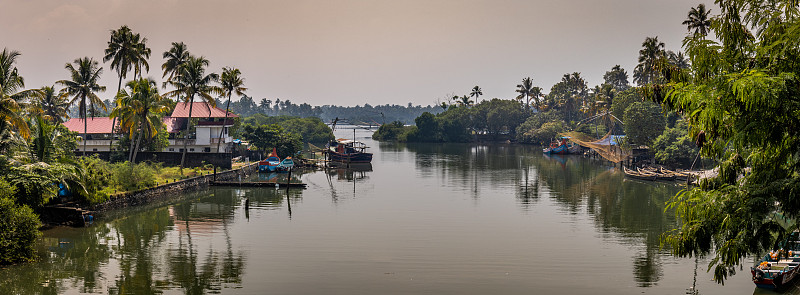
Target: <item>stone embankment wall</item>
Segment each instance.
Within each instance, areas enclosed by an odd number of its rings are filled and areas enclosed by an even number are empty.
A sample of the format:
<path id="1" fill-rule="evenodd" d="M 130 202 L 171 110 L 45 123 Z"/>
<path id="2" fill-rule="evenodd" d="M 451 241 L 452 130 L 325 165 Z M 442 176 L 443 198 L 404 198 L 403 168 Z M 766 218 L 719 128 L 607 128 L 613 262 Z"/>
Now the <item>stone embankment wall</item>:
<path id="1" fill-rule="evenodd" d="M 148 204 L 159 201 L 163 201 L 180 195 L 183 193 L 207 187 L 211 181 L 215 181 L 215 174 L 208 174 L 161 185 L 154 187 L 137 191 L 123 193 L 112 195 L 110 200 L 92 207 L 92 210 L 99 213 L 109 210 Z M 238 180 L 240 175 L 243 178 L 252 173 L 257 172 L 257 162 L 239 169 L 232 170 L 216 173 L 216 181 L 225 181 Z"/>

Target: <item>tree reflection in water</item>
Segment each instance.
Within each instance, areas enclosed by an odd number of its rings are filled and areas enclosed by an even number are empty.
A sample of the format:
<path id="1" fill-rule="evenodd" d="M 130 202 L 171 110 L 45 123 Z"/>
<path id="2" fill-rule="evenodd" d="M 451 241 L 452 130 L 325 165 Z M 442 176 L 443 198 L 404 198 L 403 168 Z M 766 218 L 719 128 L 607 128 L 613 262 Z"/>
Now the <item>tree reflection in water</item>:
<path id="1" fill-rule="evenodd" d="M 13 266 L 0 270 L 0 289 L 11 294 L 59 294 L 68 289 L 76 289 L 82 293 L 139 294 L 153 294 L 172 289 L 180 289 L 187 294 L 215 293 L 225 288 L 241 288 L 245 265 L 245 251 L 237 250 L 232 241 L 228 227 L 241 200 L 234 190 L 222 188 L 196 201 L 165 207 L 140 209 L 107 223 L 99 223 L 87 228 L 57 228 L 46 232 L 40 244 L 40 262 Z M 194 242 L 199 234 L 203 240 L 224 237 L 225 249 L 215 249 L 212 243 L 202 243 L 207 249 L 198 249 Z M 119 273 L 112 278 L 104 277 L 113 268 L 118 268 Z M 265 196 L 253 196 L 257 202 L 267 202 Z"/>
<path id="2" fill-rule="evenodd" d="M 416 154 L 417 169 L 422 174 L 438 172 L 455 187 L 467 188 L 476 195 L 480 188 L 479 183 L 486 182 L 492 186 L 515 185 L 518 203 L 524 211 L 536 205 L 542 194 L 546 193 L 568 214 L 588 213 L 593 218 L 598 231 L 606 235 L 614 234 L 615 238 L 605 237 L 611 241 L 620 241 L 638 250 L 632 251 L 633 279 L 639 287 L 648 287 L 657 283 L 663 274 L 661 257 L 665 256 L 668 250 L 660 249 L 659 237 L 662 232 L 676 227 L 676 220 L 671 214 L 664 211 L 665 202 L 681 188 L 669 183 L 648 183 L 626 179 L 610 162 L 585 158 L 573 155 L 563 156 L 558 155 L 544 156 L 538 146 L 493 144 L 489 145 L 453 144 L 440 145 L 422 144 L 408 144 L 407 148 Z"/>

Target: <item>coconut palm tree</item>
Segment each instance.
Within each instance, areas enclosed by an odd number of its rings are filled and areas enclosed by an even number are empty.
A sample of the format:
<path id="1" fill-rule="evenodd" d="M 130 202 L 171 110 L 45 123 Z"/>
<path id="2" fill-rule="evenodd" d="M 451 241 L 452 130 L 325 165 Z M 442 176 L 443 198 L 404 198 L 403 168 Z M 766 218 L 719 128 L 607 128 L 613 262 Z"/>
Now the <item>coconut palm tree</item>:
<path id="1" fill-rule="evenodd" d="M 459 98 L 459 103 L 460 103 L 464 106 L 468 107 L 472 105 L 475 102 L 469 99 L 472 96 L 464 95 L 460 97 Z"/>
<path id="2" fill-rule="evenodd" d="M 219 80 L 219 75 L 215 73 L 206 74 L 204 69 L 208 66 L 209 61 L 203 57 L 199 57 L 189 56 L 186 62 L 181 65 L 169 83 L 176 89 L 165 94 L 168 96 L 183 99 L 189 106 L 189 114 L 184 136 L 184 147 L 180 166 L 182 171 L 185 161 L 188 139 L 192 121 L 192 109 L 195 96 L 199 96 L 201 100 L 207 103 L 211 106 L 215 106 L 215 101 L 211 94 L 222 94 L 222 90 L 218 87 L 211 84 Z"/>
<path id="3" fill-rule="evenodd" d="M 167 51 L 162 54 L 162 57 L 167 60 L 161 66 L 163 73 L 162 78 L 167 77 L 167 79 L 161 86 L 165 88 L 178 72 L 180 67 L 189 59 L 190 55 L 186 45 L 182 42 L 172 42 L 172 47 Z"/>
<path id="4" fill-rule="evenodd" d="M 44 118 L 54 123 L 59 124 L 63 123 L 64 119 L 68 117 L 67 111 L 69 107 L 69 102 L 66 95 L 63 93 L 58 93 L 53 86 L 45 86 L 31 96 L 31 113 L 35 114 L 39 114 Z"/>
<path id="5" fill-rule="evenodd" d="M 10 51 L 5 47 L 0 55 L 0 120 L 4 128 L 9 125 L 15 128 L 19 134 L 26 138 L 31 134 L 27 124 L 20 114 L 20 107 L 19 102 L 32 93 L 30 90 L 23 90 L 24 86 L 24 81 L 23 77 L 19 75 L 17 69 L 14 65 L 18 56 L 22 55 L 17 51 Z"/>
<path id="6" fill-rule="evenodd" d="M 240 70 L 236 68 L 231 68 L 223 67 L 223 71 L 220 80 L 221 88 L 223 92 L 228 98 L 225 111 L 225 117 L 223 121 L 223 127 L 220 131 L 218 142 L 217 151 L 219 153 L 224 129 L 224 125 L 227 120 L 231 100 L 231 96 L 234 92 L 241 97 L 248 88 L 243 87 L 244 83 Z M 266 98 L 261 101 L 263 106 L 266 102 Z"/>
<path id="7" fill-rule="evenodd" d="M 530 99 L 533 93 L 533 88 L 534 88 L 532 80 L 530 77 L 527 77 L 522 80 L 522 84 L 518 84 L 516 91 L 518 94 L 517 99 L 526 101 L 526 111 L 530 109 L 529 105 Z"/>
<path id="8" fill-rule="evenodd" d="M 705 4 L 700 3 L 697 8 L 692 7 L 688 13 L 687 19 L 681 23 L 687 26 L 687 29 L 690 33 L 693 29 L 695 35 L 699 34 L 700 36 L 705 37 L 708 33 L 711 25 L 711 21 L 708 17 L 710 13 L 710 10 L 706 10 Z"/>
<path id="9" fill-rule="evenodd" d="M 110 69 L 115 69 L 119 77 L 117 94 L 121 90 L 121 86 L 123 78 L 127 78 L 127 73 L 132 69 L 135 71 L 134 76 L 141 76 L 141 68 L 143 67 L 149 72 L 149 65 L 147 61 L 151 53 L 151 49 L 146 47 L 147 38 L 141 38 L 138 33 L 134 34 L 128 26 L 124 25 L 118 29 L 111 31 L 111 37 L 104 54 L 103 62 L 111 61 Z M 116 116 L 112 121 L 112 125 L 110 147 L 113 145 L 114 129 L 116 125 Z"/>
<path id="10" fill-rule="evenodd" d="M 152 138 L 156 135 L 162 124 L 161 115 L 169 110 L 167 102 L 158 92 L 158 87 L 155 81 L 151 79 L 139 79 L 128 82 L 125 87 L 129 89 L 129 92 L 124 90 L 119 93 L 119 99 L 124 102 L 128 109 L 128 118 L 124 124 L 128 129 L 131 135 L 131 143 L 133 144 L 135 137 L 135 145 L 130 151 L 129 157 L 132 165 L 134 163 L 143 137 Z"/>
<path id="11" fill-rule="evenodd" d="M 658 76 L 658 72 L 656 66 L 660 59 L 665 58 L 666 54 L 665 49 L 665 43 L 658 41 L 658 36 L 654 37 L 647 37 L 645 41 L 642 44 L 642 48 L 639 52 L 638 64 L 634 71 L 634 81 L 640 85 L 656 82 Z"/>
<path id="12" fill-rule="evenodd" d="M 55 82 L 65 87 L 61 92 L 69 96 L 73 96 L 70 105 L 77 105 L 79 109 L 79 115 L 84 121 L 84 131 L 83 138 L 84 144 L 83 153 L 84 157 L 86 153 L 87 127 L 87 109 L 91 109 L 94 114 L 98 105 L 105 111 L 106 107 L 102 100 L 94 93 L 106 91 L 106 87 L 98 84 L 103 69 L 99 66 L 98 62 L 88 57 L 74 59 L 73 64 L 67 63 L 64 67 L 70 72 L 71 80 L 60 80 Z"/>
<path id="13" fill-rule="evenodd" d="M 482 90 L 479 86 L 474 86 L 470 94 L 470 97 L 475 97 L 475 101 L 477 102 L 480 95 L 483 95 Z"/>

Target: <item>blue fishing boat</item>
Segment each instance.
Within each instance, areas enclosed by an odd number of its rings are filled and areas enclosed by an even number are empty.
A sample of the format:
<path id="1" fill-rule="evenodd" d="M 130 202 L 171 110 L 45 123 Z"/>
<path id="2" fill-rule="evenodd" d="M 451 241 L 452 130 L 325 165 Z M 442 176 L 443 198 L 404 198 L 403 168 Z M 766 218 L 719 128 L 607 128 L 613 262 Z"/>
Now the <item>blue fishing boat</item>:
<path id="1" fill-rule="evenodd" d="M 798 265 L 800 265 L 800 243 L 798 240 L 798 232 L 794 232 L 779 250 L 774 250 L 767 254 L 760 260 L 758 265 L 751 267 L 752 280 L 757 287 L 769 289 L 777 289 L 790 284 L 790 282 L 796 278 L 798 274 Z"/>
<path id="2" fill-rule="evenodd" d="M 293 168 L 294 164 L 293 158 L 289 156 L 282 160 L 280 163 L 277 167 L 277 171 L 281 172 L 285 172 L 288 171 Z"/>
<path id="3" fill-rule="evenodd" d="M 273 172 L 277 171 L 277 166 L 281 164 L 281 160 L 277 155 L 277 153 L 275 148 L 273 148 L 273 150 L 271 154 L 267 157 L 267 159 L 260 161 L 258 165 L 259 172 Z"/>
<path id="4" fill-rule="evenodd" d="M 561 155 L 570 154 L 576 154 L 580 152 L 580 146 L 574 143 L 568 141 L 569 137 L 562 137 L 557 140 L 552 142 L 548 148 L 543 149 L 544 154 L 557 154 Z"/>

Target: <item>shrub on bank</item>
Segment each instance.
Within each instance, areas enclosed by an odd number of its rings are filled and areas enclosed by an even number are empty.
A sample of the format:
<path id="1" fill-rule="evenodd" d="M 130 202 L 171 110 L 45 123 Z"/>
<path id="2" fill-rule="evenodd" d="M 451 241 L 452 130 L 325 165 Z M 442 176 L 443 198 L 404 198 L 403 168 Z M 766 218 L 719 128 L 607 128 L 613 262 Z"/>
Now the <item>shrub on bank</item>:
<path id="1" fill-rule="evenodd" d="M 113 173 L 113 180 L 119 189 L 125 191 L 130 191 L 142 189 L 154 186 L 156 185 L 156 174 L 158 173 L 159 167 L 145 163 L 137 163 L 132 165 L 128 162 L 114 164 Z"/>
<path id="2" fill-rule="evenodd" d="M 12 198 L 16 189 L 0 177 L 0 264 L 7 264 L 31 261 L 34 257 L 34 247 L 35 241 L 40 235 L 38 228 L 40 223 L 37 215 L 29 207 L 24 205 L 20 206 L 15 204 Z"/>

